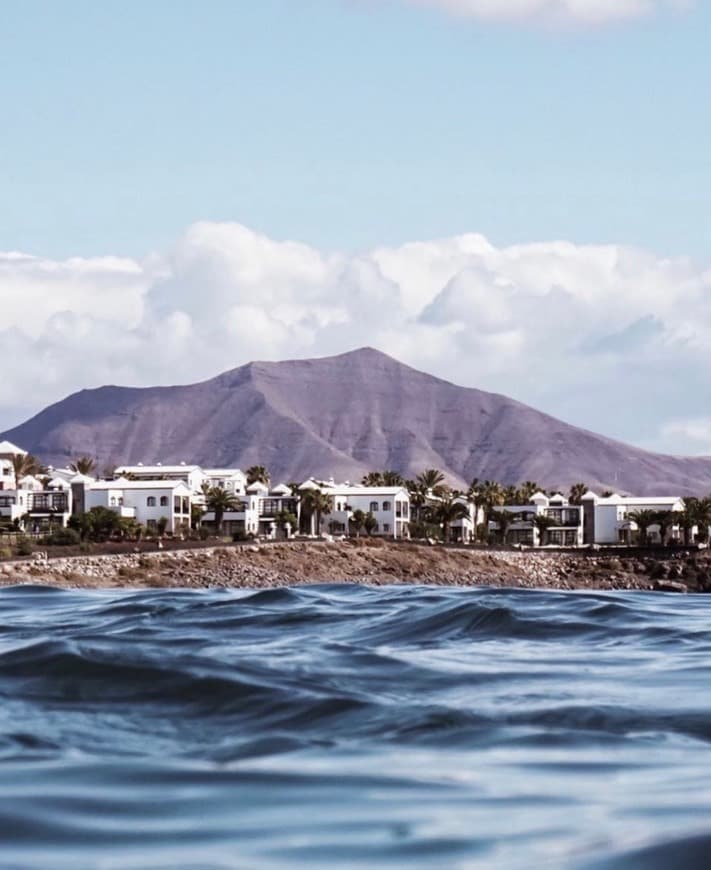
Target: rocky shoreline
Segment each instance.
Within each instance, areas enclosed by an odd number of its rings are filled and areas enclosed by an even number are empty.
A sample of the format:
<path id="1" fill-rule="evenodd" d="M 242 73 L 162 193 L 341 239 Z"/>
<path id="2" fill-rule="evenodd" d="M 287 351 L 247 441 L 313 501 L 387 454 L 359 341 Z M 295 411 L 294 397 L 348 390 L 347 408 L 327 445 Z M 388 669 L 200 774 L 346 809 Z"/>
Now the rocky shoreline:
<path id="1" fill-rule="evenodd" d="M 388 544 L 382 541 L 361 539 L 334 543 L 286 542 L 281 544 L 213 547 L 189 550 L 52 558 L 7 562 L 0 566 L 0 585 L 37 584 L 69 588 L 261 588 L 320 583 L 361 583 L 377 585 L 405 583 L 562 589 L 596 589 L 687 592 L 711 592 L 711 561 L 705 553 L 687 552 L 671 558 L 653 555 L 627 558 L 602 554 L 529 551 L 524 552 L 454 549 L 418 544 Z"/>

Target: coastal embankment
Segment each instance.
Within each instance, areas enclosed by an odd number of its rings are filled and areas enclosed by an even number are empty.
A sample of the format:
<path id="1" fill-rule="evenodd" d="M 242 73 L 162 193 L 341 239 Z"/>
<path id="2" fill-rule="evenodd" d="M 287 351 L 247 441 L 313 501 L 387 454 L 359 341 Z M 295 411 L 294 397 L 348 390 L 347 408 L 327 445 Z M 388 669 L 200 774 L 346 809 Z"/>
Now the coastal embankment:
<path id="1" fill-rule="evenodd" d="M 213 588 L 217 587 L 264 588 L 316 583 L 418 584 L 566 589 L 601 589 L 697 592 L 711 591 L 711 560 L 705 553 L 685 552 L 673 555 L 625 555 L 586 552 L 498 551 L 447 548 L 413 543 L 392 544 L 377 540 L 362 539 L 339 542 L 288 542 L 264 545 L 220 546 L 186 550 L 75 556 L 44 559 L 40 553 L 30 560 L 6 562 L 0 566 L 0 585 L 29 583 L 71 588 Z"/>

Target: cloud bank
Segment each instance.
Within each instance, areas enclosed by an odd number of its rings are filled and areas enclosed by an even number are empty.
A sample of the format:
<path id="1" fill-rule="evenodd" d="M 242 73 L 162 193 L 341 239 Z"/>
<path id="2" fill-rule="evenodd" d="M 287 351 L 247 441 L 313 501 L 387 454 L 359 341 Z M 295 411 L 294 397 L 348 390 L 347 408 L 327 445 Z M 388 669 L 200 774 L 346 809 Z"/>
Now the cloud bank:
<path id="1" fill-rule="evenodd" d="M 143 385 L 194 382 L 254 359 L 282 359 L 339 353 L 364 345 L 374 346 L 412 365 L 462 384 L 502 392 L 590 428 L 675 452 L 711 450 L 707 420 L 696 426 L 699 398 L 707 395 L 706 374 L 711 364 L 711 272 L 681 258 L 671 259 L 623 246 L 582 246 L 560 241 L 499 248 L 479 234 L 379 248 L 357 255 L 323 252 L 302 243 L 275 240 L 234 223 L 196 223 L 169 250 L 140 260 L 112 257 L 53 260 L 13 253 L 0 254 L 0 297 L 4 301 L 0 339 L 13 376 L 0 379 L 0 429 L 20 421 L 21 412 L 33 412 L 77 389 L 108 383 Z"/>
<path id="2" fill-rule="evenodd" d="M 488 21 L 529 21 L 553 24 L 603 25 L 642 18 L 660 11 L 686 9 L 692 4 L 683 0 L 405 0 L 411 5 L 438 8 L 453 14 Z"/>

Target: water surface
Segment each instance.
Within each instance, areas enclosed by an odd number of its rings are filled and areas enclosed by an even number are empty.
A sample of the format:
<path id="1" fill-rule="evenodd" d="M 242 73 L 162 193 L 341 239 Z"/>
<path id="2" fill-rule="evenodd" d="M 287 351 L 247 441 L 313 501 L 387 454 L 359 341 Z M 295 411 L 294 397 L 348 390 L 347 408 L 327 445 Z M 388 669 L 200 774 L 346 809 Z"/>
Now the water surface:
<path id="1" fill-rule="evenodd" d="M 709 865 L 711 842 L 711 597 L 606 593 L 567 593 L 410 587 L 370 588 L 332 585 L 289 590 L 86 592 L 15 586 L 0 593 L 0 865 L 11 867 L 450 867 L 697 868 Z"/>

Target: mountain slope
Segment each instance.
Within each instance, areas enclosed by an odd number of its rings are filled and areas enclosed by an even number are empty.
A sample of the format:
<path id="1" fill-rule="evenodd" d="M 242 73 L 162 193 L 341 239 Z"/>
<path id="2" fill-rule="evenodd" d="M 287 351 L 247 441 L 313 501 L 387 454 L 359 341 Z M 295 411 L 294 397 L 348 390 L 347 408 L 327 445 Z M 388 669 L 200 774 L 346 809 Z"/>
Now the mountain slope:
<path id="1" fill-rule="evenodd" d="M 1 434 L 56 466 L 82 454 L 96 456 L 101 464 L 193 461 L 208 466 L 265 464 L 277 480 L 300 480 L 313 474 L 355 480 L 368 470 L 391 468 L 411 477 L 426 467 L 438 467 L 460 485 L 478 477 L 510 483 L 530 479 L 549 487 L 566 487 L 580 479 L 595 488 L 636 492 L 704 493 L 711 490 L 711 459 L 671 457 L 653 454 L 569 425 L 505 397 L 455 385 L 414 370 L 377 351 L 367 348 L 328 358 L 274 363 L 251 363 L 196 385 L 143 389 L 107 387 L 79 392 L 48 408 L 20 426 Z"/>

